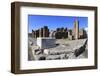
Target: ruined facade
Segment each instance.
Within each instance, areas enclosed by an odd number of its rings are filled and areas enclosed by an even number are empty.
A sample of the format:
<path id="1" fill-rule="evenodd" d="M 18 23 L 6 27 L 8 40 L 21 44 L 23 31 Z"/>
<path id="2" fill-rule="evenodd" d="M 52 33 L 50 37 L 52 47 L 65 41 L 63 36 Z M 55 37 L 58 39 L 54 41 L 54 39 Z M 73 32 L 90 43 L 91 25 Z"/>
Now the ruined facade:
<path id="1" fill-rule="evenodd" d="M 67 38 L 71 40 L 76 39 L 74 40 L 78 39 L 87 38 L 87 34 L 85 30 L 84 29 L 80 29 L 79 31 L 79 21 L 77 20 L 75 20 L 73 25 L 74 25 L 73 29 L 67 29 L 67 27 L 65 28 L 61 27 L 63 28 L 57 28 L 57 29 L 53 31 L 54 30 L 50 31 L 49 30 L 47 26 L 45 26 L 37 30 L 32 30 L 32 36 L 33 38 L 44 37 L 51 37 L 57 39 L 63 39 Z"/>
<path id="2" fill-rule="evenodd" d="M 72 33 L 74 32 L 71 30 L 72 29 L 68 30 L 68 37 L 71 41 L 72 40 L 74 39 Z"/>
<path id="3" fill-rule="evenodd" d="M 49 30 L 47 26 L 44 26 L 43 31 L 43 37 L 49 37 Z"/>
<path id="4" fill-rule="evenodd" d="M 87 33 L 83 28 L 79 30 L 79 37 L 80 39 L 87 38 Z"/>
<path id="5" fill-rule="evenodd" d="M 58 39 L 68 38 L 68 33 L 67 28 L 62 28 L 64 27 L 60 28 L 57 28 L 56 31 L 55 38 Z"/>
<path id="6" fill-rule="evenodd" d="M 33 38 L 42 37 L 49 37 L 49 30 L 47 26 L 44 26 L 44 27 L 37 30 L 32 30 L 32 36 Z"/>

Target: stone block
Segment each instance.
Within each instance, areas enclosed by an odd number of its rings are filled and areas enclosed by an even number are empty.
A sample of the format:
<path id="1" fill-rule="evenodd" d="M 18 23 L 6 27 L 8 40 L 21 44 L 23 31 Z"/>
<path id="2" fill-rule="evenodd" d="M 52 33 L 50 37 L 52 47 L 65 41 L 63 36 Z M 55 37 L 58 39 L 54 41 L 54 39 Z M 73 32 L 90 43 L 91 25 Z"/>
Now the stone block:
<path id="1" fill-rule="evenodd" d="M 37 38 L 37 45 L 42 49 L 46 49 L 50 48 L 55 47 L 55 39 L 54 38 L 44 37 L 41 37 Z"/>

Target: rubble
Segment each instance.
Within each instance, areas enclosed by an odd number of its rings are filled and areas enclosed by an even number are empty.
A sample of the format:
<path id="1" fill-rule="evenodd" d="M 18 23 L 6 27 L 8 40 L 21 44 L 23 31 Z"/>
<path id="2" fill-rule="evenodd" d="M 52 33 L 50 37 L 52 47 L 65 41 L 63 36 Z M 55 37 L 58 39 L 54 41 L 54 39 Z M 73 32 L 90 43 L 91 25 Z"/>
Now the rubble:
<path id="1" fill-rule="evenodd" d="M 75 40 L 71 40 L 65 41 L 64 39 L 58 40 L 60 39 L 56 40 L 55 44 L 59 44 L 60 45 L 55 45 L 57 46 L 51 48 L 41 49 L 40 48 L 36 49 L 34 48 L 32 51 L 36 52 L 34 54 L 33 52 L 34 59 L 32 60 L 51 60 L 66 59 L 75 59 L 79 58 L 77 59 L 82 58 L 87 58 L 87 53 L 84 54 L 86 55 L 82 55 L 86 50 L 87 52 L 87 39 L 81 39 Z"/>

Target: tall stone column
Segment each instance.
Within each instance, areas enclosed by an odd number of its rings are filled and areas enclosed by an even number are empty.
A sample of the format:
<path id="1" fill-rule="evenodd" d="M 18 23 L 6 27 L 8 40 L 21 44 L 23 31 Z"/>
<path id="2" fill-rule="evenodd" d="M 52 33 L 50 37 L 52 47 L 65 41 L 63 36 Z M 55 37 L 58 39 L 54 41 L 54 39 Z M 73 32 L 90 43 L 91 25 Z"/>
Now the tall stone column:
<path id="1" fill-rule="evenodd" d="M 42 28 L 40 29 L 39 30 L 39 37 L 43 37 L 43 28 Z"/>
<path id="2" fill-rule="evenodd" d="M 39 28 L 36 32 L 37 37 L 39 37 Z"/>
<path id="3" fill-rule="evenodd" d="M 34 32 L 34 38 L 38 37 L 36 35 L 36 29 Z"/>
<path id="4" fill-rule="evenodd" d="M 73 34 L 74 32 L 74 38 L 77 39 L 79 38 L 79 21 L 77 20 L 75 20 L 74 25 L 74 29 Z"/>
<path id="5" fill-rule="evenodd" d="M 41 28 L 41 37 L 43 37 L 43 28 Z"/>
<path id="6" fill-rule="evenodd" d="M 43 28 L 43 37 L 45 37 L 45 28 Z"/>
<path id="7" fill-rule="evenodd" d="M 43 31 L 43 37 L 49 37 L 49 30 L 47 26 L 44 26 Z"/>
<path id="8" fill-rule="evenodd" d="M 41 29 L 39 29 L 39 37 L 41 37 Z"/>
<path id="9" fill-rule="evenodd" d="M 35 32 L 36 31 L 32 30 L 32 37 L 35 38 Z"/>

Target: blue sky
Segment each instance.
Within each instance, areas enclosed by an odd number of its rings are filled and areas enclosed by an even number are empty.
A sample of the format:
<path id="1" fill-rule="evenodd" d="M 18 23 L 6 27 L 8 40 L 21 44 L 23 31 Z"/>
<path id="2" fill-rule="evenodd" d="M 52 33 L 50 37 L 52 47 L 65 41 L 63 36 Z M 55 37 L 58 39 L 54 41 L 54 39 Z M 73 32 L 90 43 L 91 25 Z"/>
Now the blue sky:
<path id="1" fill-rule="evenodd" d="M 74 21 L 77 19 L 79 22 L 79 28 L 87 28 L 88 26 L 88 17 L 83 17 L 69 16 L 59 16 L 45 15 L 28 15 L 28 29 L 29 27 L 28 32 L 31 33 L 33 28 L 33 30 L 35 30 L 40 28 L 44 26 L 49 26 L 47 27 L 51 30 L 54 30 L 59 27 L 59 28 L 62 27 L 67 27 L 68 29 L 72 29 L 74 26 Z"/>

